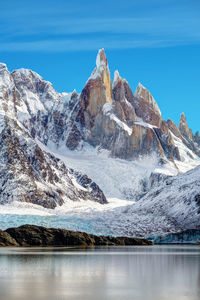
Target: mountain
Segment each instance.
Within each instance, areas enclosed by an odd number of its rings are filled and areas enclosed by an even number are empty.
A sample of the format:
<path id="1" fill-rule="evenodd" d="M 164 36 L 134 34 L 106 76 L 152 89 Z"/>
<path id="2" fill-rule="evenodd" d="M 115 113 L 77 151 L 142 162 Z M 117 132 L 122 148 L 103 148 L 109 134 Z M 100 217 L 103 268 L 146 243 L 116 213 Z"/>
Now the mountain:
<path id="1" fill-rule="evenodd" d="M 118 71 L 115 72 L 113 86 L 111 86 L 110 72 L 104 50 L 102 48 L 97 55 L 96 63 L 96 67 L 87 81 L 80 95 L 75 92 L 71 93 L 57 93 L 49 82 L 44 81 L 39 75 L 30 70 L 20 69 L 9 73 L 5 65 L 1 63 L 1 99 L 2 97 L 1 109 L 2 113 L 18 120 L 29 132 L 34 139 L 36 138 L 46 145 L 54 144 L 58 148 L 65 147 L 71 150 L 81 149 L 85 142 L 93 146 L 109 150 L 111 156 L 131 160 L 143 155 L 149 154 L 154 152 L 165 161 L 169 160 L 173 162 L 182 160 L 180 150 L 173 135 L 180 139 L 193 153 L 199 156 L 200 150 L 191 130 L 188 127 L 184 113 L 181 117 L 179 128 L 169 120 L 166 123 L 162 118 L 160 110 L 154 98 L 146 88 L 139 84 L 133 96 L 133 94 L 127 81 L 121 78 Z"/>
<path id="2" fill-rule="evenodd" d="M 92 180 L 85 175 L 66 167 L 64 163 L 51 154 L 47 153 L 41 149 L 34 139 L 35 136 L 34 125 L 37 129 L 37 135 L 45 140 L 45 128 L 51 131 L 52 140 L 59 131 L 55 124 L 58 120 L 54 114 L 59 108 L 61 96 L 54 91 L 51 84 L 43 81 L 39 75 L 29 70 L 20 70 L 9 73 L 4 63 L 0 67 L 0 125 L 1 130 L 0 141 L 1 146 L 0 157 L 0 162 L 1 166 L 0 173 L 0 203 L 3 204 L 18 201 L 27 202 L 40 205 L 49 208 L 54 208 L 58 205 L 61 205 L 68 199 L 75 201 L 82 199 L 96 201 L 103 204 L 107 202 L 103 192 Z M 53 119 L 48 129 L 48 117 Z M 52 116 L 49 115 L 54 106 L 56 106 Z M 70 98 L 75 97 L 73 93 Z M 54 125 L 54 128 L 50 127 Z"/>
<path id="3" fill-rule="evenodd" d="M 170 227 L 174 230 L 180 228 L 187 229 L 191 221 L 195 227 L 199 224 L 198 219 L 190 211 L 184 208 L 184 199 L 180 200 L 180 206 L 176 207 L 178 197 L 184 183 L 180 174 L 200 165 L 200 137 L 198 132 L 194 135 L 188 126 L 185 114 L 181 115 L 179 127 L 171 120 L 164 121 L 158 105 L 149 91 L 140 82 L 133 93 L 126 79 L 122 78 L 116 70 L 112 84 L 108 63 L 104 49 L 100 49 L 97 55 L 96 66 L 79 95 L 75 90 L 71 93 L 57 93 L 50 82 L 46 81 L 39 75 L 31 70 L 21 69 L 9 72 L 5 64 L 0 63 L 0 123 L 1 137 L 0 162 L 1 166 L 0 175 L 1 186 L 0 193 L 0 204 L 10 204 L 18 202 L 26 202 L 53 209 L 73 201 L 89 200 L 101 204 L 108 204 L 111 198 L 115 198 L 132 201 L 127 211 L 132 211 L 136 220 L 140 214 L 146 215 L 145 220 L 151 220 L 157 216 L 158 221 L 155 226 L 151 226 L 153 233 L 162 220 L 161 216 L 170 222 L 163 222 L 163 231 Z M 173 176 L 175 191 L 168 202 L 166 195 L 170 185 L 166 184 L 169 176 Z M 187 200 L 186 207 L 195 211 L 197 207 L 197 202 Z M 183 215 L 185 219 L 178 218 L 173 215 L 173 204 L 179 214 Z M 193 180 L 198 174 L 199 168 L 192 173 L 186 173 Z M 198 195 L 199 191 L 198 184 L 194 183 L 194 194 Z M 145 230 L 137 231 L 136 225 L 131 225 L 139 235 Z M 160 190 L 158 193 L 156 184 L 160 184 Z M 173 220 L 179 223 L 176 227 Z M 150 210 L 150 202 L 154 206 Z M 152 212 L 151 219 L 147 217 Z M 191 220 L 187 214 L 193 216 Z"/>

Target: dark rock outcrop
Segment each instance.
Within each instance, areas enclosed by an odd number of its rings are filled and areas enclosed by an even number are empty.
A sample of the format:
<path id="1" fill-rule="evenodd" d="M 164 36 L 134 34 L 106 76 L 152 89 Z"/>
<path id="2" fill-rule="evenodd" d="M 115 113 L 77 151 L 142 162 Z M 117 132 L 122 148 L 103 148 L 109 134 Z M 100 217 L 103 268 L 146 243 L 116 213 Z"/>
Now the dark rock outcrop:
<path id="1" fill-rule="evenodd" d="M 10 234 L 5 231 L 0 230 L 0 247 L 11 246 L 19 246 L 19 245 L 15 239 L 13 238 L 12 237 Z"/>
<path id="2" fill-rule="evenodd" d="M 84 247 L 97 246 L 113 246 L 138 245 L 152 245 L 151 241 L 144 239 L 124 237 L 98 236 L 82 232 L 70 231 L 62 229 L 51 228 L 47 228 L 39 226 L 31 225 L 25 225 L 15 228 L 10 228 L 5 231 L 0 231 L 0 246 L 21 246 L 25 247 L 36 246 L 80 246 Z"/>

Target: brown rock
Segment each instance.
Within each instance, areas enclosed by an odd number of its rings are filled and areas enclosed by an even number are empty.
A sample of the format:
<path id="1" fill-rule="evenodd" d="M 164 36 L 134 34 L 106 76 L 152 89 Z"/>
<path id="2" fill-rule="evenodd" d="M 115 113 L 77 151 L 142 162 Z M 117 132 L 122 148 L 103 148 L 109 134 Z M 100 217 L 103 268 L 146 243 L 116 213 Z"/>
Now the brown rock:
<path id="1" fill-rule="evenodd" d="M 104 245 L 108 246 L 127 245 L 152 245 L 151 241 L 145 239 L 122 237 L 98 236 L 82 232 L 68 231 L 69 230 L 50 228 L 46 228 L 41 226 L 29 225 L 25 225 L 15 228 L 11 228 L 7 229 L 4 233 L 16 240 L 19 246 L 27 247 L 32 246 L 85 246 L 83 247 L 90 246 L 99 246 Z"/>
<path id="2" fill-rule="evenodd" d="M 1 247 L 10 246 L 19 246 L 19 245 L 16 240 L 9 235 L 10 234 L 4 231 L 0 230 L 0 245 Z"/>
<path id="3" fill-rule="evenodd" d="M 170 119 L 167 120 L 167 125 L 174 135 L 179 138 L 182 139 L 181 133 L 179 129 L 174 122 Z"/>
<path id="4" fill-rule="evenodd" d="M 134 108 L 131 103 L 132 103 L 133 99 L 134 98 L 131 90 L 126 80 L 121 78 L 119 75 L 118 71 L 115 71 L 113 86 L 112 95 L 113 93 L 113 97 L 114 103 L 113 101 L 114 108 L 114 112 L 118 118 L 124 122 L 126 122 L 129 126 L 133 126 L 134 122 L 135 120 L 136 122 L 136 114 Z"/>
<path id="5" fill-rule="evenodd" d="M 188 140 L 191 141 L 193 141 L 193 134 L 191 129 L 189 129 L 186 118 L 183 112 L 181 115 L 181 118 L 179 124 L 179 129 L 181 133 L 183 136 L 184 137 Z"/>
<path id="6" fill-rule="evenodd" d="M 134 106 L 137 116 L 141 118 L 146 122 L 155 126 L 159 127 L 162 119 L 160 110 L 155 100 L 149 91 L 139 83 L 138 87 L 136 89 L 134 96 L 133 106 Z"/>

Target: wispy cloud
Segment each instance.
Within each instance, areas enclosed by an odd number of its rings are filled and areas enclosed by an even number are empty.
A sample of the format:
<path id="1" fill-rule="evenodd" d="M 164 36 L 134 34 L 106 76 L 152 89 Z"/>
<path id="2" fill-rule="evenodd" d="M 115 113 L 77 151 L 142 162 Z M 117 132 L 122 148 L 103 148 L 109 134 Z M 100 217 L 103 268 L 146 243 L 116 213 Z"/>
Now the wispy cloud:
<path id="1" fill-rule="evenodd" d="M 0 51 L 13 52 L 19 52 L 23 51 L 30 52 L 56 52 L 79 51 L 84 51 L 95 50 L 103 47 L 107 49 L 123 49 L 146 48 L 157 48 L 170 47 L 177 46 L 177 41 L 169 40 L 161 40 L 157 39 L 143 40 L 122 40 L 96 39 L 90 40 L 92 39 L 74 40 L 67 39 L 63 40 L 46 40 L 31 42 L 27 42 L 1 43 L 1 47 Z M 183 41 L 179 41 L 179 45 L 188 45 Z"/>
<path id="2" fill-rule="evenodd" d="M 114 14 L 109 14 L 112 7 L 106 6 L 104 16 L 98 11 L 93 11 L 92 17 L 90 11 L 95 2 L 86 1 L 85 5 L 81 2 L 76 0 L 79 4 L 78 8 L 72 4 L 65 6 L 50 6 L 38 8 L 37 6 L 33 6 L 29 11 L 22 6 L 11 11 L 8 20 L 9 8 L 4 6 L 0 21 L 0 51 L 52 51 L 56 52 L 65 51 L 92 50 L 102 46 L 112 49 L 126 48 L 169 47 L 179 45 L 200 44 L 200 12 L 196 8 L 197 1 L 190 0 L 190 3 L 186 0 L 179 1 L 163 0 L 164 6 L 160 7 L 157 0 L 146 1 L 142 1 L 143 6 L 139 6 L 140 1 L 133 1 L 135 5 L 135 11 L 132 6 L 131 14 L 128 6 L 121 13 L 117 9 Z"/>

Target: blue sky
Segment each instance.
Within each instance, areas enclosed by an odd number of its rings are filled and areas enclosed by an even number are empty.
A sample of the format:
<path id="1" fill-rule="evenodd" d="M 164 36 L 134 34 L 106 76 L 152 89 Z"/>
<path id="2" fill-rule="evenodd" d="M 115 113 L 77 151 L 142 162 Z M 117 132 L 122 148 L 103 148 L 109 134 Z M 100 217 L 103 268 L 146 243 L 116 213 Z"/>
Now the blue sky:
<path id="1" fill-rule="evenodd" d="M 5 62 L 10 70 L 22 67 L 32 69 L 51 82 L 58 91 L 71 91 L 75 88 L 80 92 L 95 65 L 96 54 L 99 48 L 105 48 L 112 76 L 115 69 L 119 70 L 121 76 L 126 78 L 134 91 L 139 81 L 150 90 L 160 107 L 164 118 L 171 118 L 178 124 L 181 112 L 185 112 L 190 127 L 195 131 L 200 129 L 199 117 L 200 105 L 199 87 L 200 79 L 200 0 L 194 0 L 107 0 L 96 1 L 88 0 L 53 0 L 34 1 L 14 0 L 1 0 L 0 25 L 0 61 Z"/>

